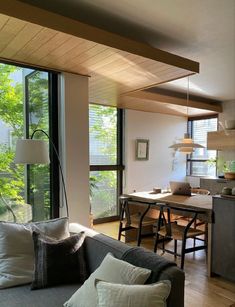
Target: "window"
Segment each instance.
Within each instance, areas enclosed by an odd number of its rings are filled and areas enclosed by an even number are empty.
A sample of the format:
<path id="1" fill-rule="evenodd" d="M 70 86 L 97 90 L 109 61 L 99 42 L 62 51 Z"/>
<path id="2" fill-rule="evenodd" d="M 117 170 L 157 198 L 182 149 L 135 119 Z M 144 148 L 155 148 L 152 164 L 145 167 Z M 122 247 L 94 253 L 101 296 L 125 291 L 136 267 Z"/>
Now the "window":
<path id="1" fill-rule="evenodd" d="M 217 150 L 207 150 L 207 132 L 212 131 L 217 131 L 217 126 L 218 118 L 214 116 L 209 118 L 193 119 L 188 120 L 188 129 L 191 136 L 194 142 L 205 146 L 205 148 L 200 148 L 196 149 L 192 154 L 187 156 L 187 175 L 198 176 L 216 176 L 216 164 Z"/>
<path id="2" fill-rule="evenodd" d="M 50 135 L 56 145 L 57 143 L 57 81 L 57 75 L 52 73 L 0 63 L 0 166 L 0 220 L 24 222 L 42 220 L 58 216 L 58 207 L 59 196 L 57 175 L 58 173 L 57 163 L 54 163 L 54 157 L 52 152 L 50 165 L 32 165 L 25 167 L 22 165 L 17 165 L 13 163 L 15 150 L 16 140 L 25 137 L 29 138 L 35 129 L 43 129 Z M 35 137 L 42 138 L 39 132 Z M 51 205 L 56 203 L 56 208 Z"/>
<path id="3" fill-rule="evenodd" d="M 122 190 L 122 172 L 123 168 L 122 161 L 122 110 L 112 107 L 91 104 L 89 111 L 90 157 L 90 189 L 91 211 L 96 222 L 100 222 L 115 219 L 118 215 L 118 197 Z"/>

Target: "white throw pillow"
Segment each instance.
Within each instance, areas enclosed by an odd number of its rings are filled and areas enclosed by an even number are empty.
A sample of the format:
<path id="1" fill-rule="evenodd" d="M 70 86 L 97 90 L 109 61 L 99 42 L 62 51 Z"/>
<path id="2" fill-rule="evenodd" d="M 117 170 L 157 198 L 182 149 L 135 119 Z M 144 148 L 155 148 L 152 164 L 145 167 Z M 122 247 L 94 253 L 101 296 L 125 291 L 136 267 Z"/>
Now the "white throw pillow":
<path id="1" fill-rule="evenodd" d="M 69 232 L 69 225 L 67 216 L 62 218 L 59 218 L 48 220 L 37 222 L 31 223 L 31 229 L 36 231 L 40 232 L 45 235 L 48 236 L 52 237 L 58 240 L 64 239 L 68 237 L 69 237 L 70 233 Z"/>
<path id="2" fill-rule="evenodd" d="M 34 270 L 34 252 L 32 234 L 32 230 L 36 229 L 45 234 L 53 237 L 57 239 L 63 239 L 69 236 L 68 225 L 68 219 L 66 218 L 52 220 L 34 223 L 24 224 L 0 222 L 0 288 L 5 288 L 28 283 L 32 282 Z"/>
<path id="3" fill-rule="evenodd" d="M 98 303 L 97 307 L 152 307 L 166 307 L 166 300 L 170 292 L 171 286 L 170 281 L 164 281 L 153 284 L 147 285 L 131 285 L 115 284 L 102 281 L 98 281 L 96 285 L 97 290 L 98 294 Z"/>
<path id="4" fill-rule="evenodd" d="M 115 258 L 112 254 L 108 253 L 104 259 L 101 264 L 90 276 L 85 282 L 82 287 L 77 290 L 69 300 L 63 305 L 66 307 L 97 307 L 98 301 L 97 291 L 95 285 L 96 279 L 103 280 L 114 283 L 125 284 L 144 284 L 152 272 L 148 269 L 137 267 L 126 262 Z"/>

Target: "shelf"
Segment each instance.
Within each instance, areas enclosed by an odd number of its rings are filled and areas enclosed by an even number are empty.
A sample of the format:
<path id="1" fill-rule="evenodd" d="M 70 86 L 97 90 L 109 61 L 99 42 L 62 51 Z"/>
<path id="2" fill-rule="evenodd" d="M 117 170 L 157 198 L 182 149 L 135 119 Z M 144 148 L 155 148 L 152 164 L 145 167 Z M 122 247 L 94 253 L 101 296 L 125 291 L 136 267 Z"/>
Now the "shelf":
<path id="1" fill-rule="evenodd" d="M 230 150 L 234 149 L 235 151 L 235 129 L 231 130 L 228 130 L 228 129 L 224 131 L 208 132 L 207 135 L 207 149 L 212 150 Z"/>

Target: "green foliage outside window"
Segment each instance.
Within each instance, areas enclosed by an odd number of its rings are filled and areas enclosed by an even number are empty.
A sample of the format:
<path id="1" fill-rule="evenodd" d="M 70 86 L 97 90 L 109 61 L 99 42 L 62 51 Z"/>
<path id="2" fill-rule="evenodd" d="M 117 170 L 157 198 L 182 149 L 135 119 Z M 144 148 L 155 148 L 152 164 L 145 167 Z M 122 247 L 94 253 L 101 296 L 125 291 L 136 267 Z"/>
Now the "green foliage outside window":
<path id="1" fill-rule="evenodd" d="M 7 210 L 6 203 L 14 202 L 18 204 L 25 203 L 24 195 L 25 197 L 24 165 L 16 165 L 13 161 L 15 153 L 15 140 L 24 136 L 24 128 L 25 124 L 24 113 L 24 99 L 23 86 L 22 82 L 17 81 L 16 74 L 21 72 L 22 68 L 10 65 L 0 64 L 0 120 L 11 132 L 11 142 L 4 144 L 0 144 L 0 214 Z M 29 120 L 29 137 L 35 129 L 42 129 L 48 132 L 48 73 L 37 71 L 30 75 L 28 86 L 29 98 L 29 108 L 28 112 Z M 46 210 L 43 217 L 49 217 L 50 205 L 49 165 L 36 165 L 30 167 L 30 199 L 30 203 L 38 202 L 43 200 L 43 210 Z M 42 135 L 35 135 L 35 137 L 42 138 Z M 38 178 L 35 184 L 34 178 Z"/>
<path id="2" fill-rule="evenodd" d="M 90 161 L 91 165 L 117 165 L 117 110 L 116 108 L 98 105 L 90 105 Z M 101 218 L 109 216 L 116 215 L 116 200 L 117 178 L 117 171 L 92 171 L 90 177 L 90 185 L 95 182 L 95 187 L 91 186 L 92 193 L 91 202 L 91 208 L 95 218 Z"/>
<path id="3" fill-rule="evenodd" d="M 16 137 L 17 138 L 22 137 L 23 133 L 23 96 L 22 85 L 14 82 L 11 75 L 19 69 L 17 67 L 1 64 L 0 65 L 0 120 L 10 127 L 12 134 L 12 138 Z M 3 197 L 9 200 L 14 200 L 19 203 L 23 203 L 23 196 L 22 192 L 24 188 L 24 171 L 22 166 L 17 166 L 13 163 L 14 155 L 14 148 L 9 146 L 8 144 L 0 144 L 0 209 L 2 213 L 7 210 L 3 203 Z"/>

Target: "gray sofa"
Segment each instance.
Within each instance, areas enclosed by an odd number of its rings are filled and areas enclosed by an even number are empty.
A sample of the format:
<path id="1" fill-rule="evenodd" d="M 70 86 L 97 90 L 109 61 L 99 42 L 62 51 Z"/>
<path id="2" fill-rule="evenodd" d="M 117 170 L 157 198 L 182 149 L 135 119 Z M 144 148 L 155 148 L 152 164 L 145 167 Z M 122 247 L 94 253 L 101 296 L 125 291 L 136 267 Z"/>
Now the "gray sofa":
<path id="1" fill-rule="evenodd" d="M 167 304 L 168 307 L 184 307 L 184 272 L 172 263 L 157 255 L 143 248 L 135 247 L 131 247 L 123 243 L 84 227 L 78 224 L 70 224 L 70 231 L 73 233 L 79 232 L 83 230 L 86 232 L 85 246 L 86 250 L 86 258 L 89 272 L 92 273 L 100 264 L 107 253 L 110 252 L 116 257 L 145 268 L 152 269 L 152 274 L 146 283 L 152 283 L 161 280 L 170 280 L 172 286 L 170 296 L 168 297 Z M 30 285 L 19 286 L 17 287 L 0 290 L 0 307 L 55 307 L 63 306 L 63 303 L 70 298 L 80 285 L 78 284 L 73 284 L 71 285 L 63 285 L 55 287 L 38 290 L 30 290 Z"/>

